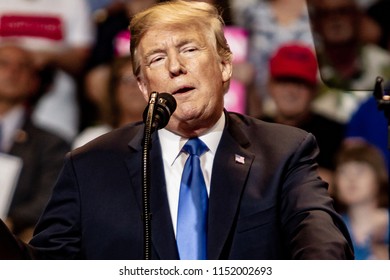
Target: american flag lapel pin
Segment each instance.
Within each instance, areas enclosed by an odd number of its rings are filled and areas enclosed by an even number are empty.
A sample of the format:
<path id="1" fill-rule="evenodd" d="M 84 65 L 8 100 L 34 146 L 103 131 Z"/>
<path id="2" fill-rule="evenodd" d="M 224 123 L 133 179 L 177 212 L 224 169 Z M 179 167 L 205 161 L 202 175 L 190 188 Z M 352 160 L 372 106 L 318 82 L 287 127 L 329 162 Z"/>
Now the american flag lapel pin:
<path id="1" fill-rule="evenodd" d="M 236 163 L 245 164 L 245 157 L 235 154 L 235 161 Z"/>

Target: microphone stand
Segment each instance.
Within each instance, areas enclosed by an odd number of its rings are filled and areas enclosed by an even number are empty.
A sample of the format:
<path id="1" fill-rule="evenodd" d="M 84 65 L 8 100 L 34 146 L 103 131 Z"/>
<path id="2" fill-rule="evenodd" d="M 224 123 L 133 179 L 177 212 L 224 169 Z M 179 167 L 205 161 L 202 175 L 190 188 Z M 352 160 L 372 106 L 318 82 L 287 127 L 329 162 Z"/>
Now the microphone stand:
<path id="1" fill-rule="evenodd" d="M 388 130 L 387 141 L 387 146 L 389 151 L 390 149 L 390 95 L 385 94 L 384 88 L 383 85 L 383 78 L 379 76 L 376 79 L 375 87 L 374 89 L 373 96 L 375 97 L 377 104 L 378 109 L 384 111 L 384 114 L 387 120 L 388 127 L 387 132 Z M 390 198 L 390 191 L 388 194 L 389 200 Z M 390 248 L 388 248 L 388 252 L 390 255 Z"/>
<path id="2" fill-rule="evenodd" d="M 149 199 L 150 185 L 150 164 L 149 157 L 151 146 L 151 135 L 153 131 L 153 125 L 158 99 L 158 92 L 152 92 L 149 101 L 149 106 L 147 112 L 144 131 L 143 145 L 142 160 L 142 188 L 143 211 L 142 218 L 143 216 L 144 239 L 144 259 L 149 261 L 151 253 L 151 222 L 150 203 Z"/>
<path id="3" fill-rule="evenodd" d="M 376 79 L 376 81 L 375 86 L 373 94 L 376 100 L 378 109 L 383 110 L 386 118 L 387 118 L 388 128 L 388 149 L 390 149 L 390 100 L 390 96 L 385 94 L 383 86 L 383 78 L 379 76 Z"/>

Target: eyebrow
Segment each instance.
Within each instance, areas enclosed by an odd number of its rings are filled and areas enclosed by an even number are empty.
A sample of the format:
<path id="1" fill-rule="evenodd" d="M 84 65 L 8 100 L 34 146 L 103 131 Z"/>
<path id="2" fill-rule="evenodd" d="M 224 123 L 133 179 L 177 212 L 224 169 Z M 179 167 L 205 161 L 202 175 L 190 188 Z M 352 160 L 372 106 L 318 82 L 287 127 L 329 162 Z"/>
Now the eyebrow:
<path id="1" fill-rule="evenodd" d="M 177 44 L 174 46 L 177 48 L 179 48 L 183 46 L 194 42 L 200 45 L 198 41 L 193 39 L 189 39 L 187 38 L 182 40 Z M 165 52 L 163 48 L 155 48 L 157 49 L 153 49 L 145 53 L 145 56 L 144 56 L 146 60 L 151 56 L 158 53 L 163 53 Z"/>
<path id="2" fill-rule="evenodd" d="M 150 56 L 151 56 L 158 53 L 162 53 L 165 51 L 161 48 L 155 48 L 157 49 L 153 49 L 147 52 L 144 57 L 146 61 Z"/>

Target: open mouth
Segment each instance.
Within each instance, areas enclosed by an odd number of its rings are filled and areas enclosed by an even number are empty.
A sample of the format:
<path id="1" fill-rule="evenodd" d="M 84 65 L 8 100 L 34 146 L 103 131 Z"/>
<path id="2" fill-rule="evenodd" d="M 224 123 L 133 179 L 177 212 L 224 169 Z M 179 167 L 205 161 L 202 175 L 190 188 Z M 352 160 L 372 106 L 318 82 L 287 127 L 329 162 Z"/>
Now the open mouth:
<path id="1" fill-rule="evenodd" d="M 184 87 L 182 88 L 181 88 L 172 93 L 174 95 L 178 94 L 182 94 L 190 91 L 194 89 L 193 87 Z"/>

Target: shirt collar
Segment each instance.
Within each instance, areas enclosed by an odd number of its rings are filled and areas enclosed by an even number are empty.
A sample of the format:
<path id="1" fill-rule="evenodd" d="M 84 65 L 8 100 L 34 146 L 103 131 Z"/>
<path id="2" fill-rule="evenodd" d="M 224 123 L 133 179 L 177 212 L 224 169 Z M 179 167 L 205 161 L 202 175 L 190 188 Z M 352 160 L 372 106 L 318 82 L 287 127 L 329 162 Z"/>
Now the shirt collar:
<path id="1" fill-rule="evenodd" d="M 25 116 L 25 110 L 23 106 L 17 106 L 5 114 L 0 120 L 2 124 L 2 148 L 6 151 L 10 149 L 14 141 L 14 138 L 17 131 L 22 127 L 24 118 Z"/>
<path id="2" fill-rule="evenodd" d="M 162 149 L 162 155 L 167 161 L 171 165 L 173 165 L 176 159 L 180 154 L 182 148 L 185 144 L 189 138 L 184 138 L 165 129 L 158 130 L 161 147 L 170 147 L 167 149 Z M 205 134 L 199 137 L 207 146 L 212 154 L 215 155 L 218 146 L 222 135 L 225 124 L 225 116 L 223 113 L 214 126 L 208 130 Z"/>

